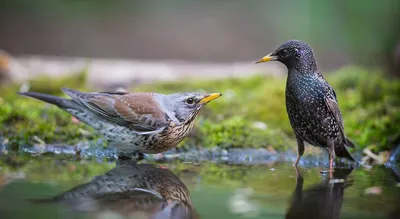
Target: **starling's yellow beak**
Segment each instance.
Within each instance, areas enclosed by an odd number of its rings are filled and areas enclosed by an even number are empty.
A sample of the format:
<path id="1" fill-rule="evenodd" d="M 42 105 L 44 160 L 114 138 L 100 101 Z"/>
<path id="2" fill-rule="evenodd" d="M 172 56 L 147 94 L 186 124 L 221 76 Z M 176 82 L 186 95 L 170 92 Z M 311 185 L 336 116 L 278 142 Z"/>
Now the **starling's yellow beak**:
<path id="1" fill-rule="evenodd" d="M 223 95 L 220 93 L 213 93 L 211 94 L 210 94 L 206 96 L 202 99 L 201 99 L 199 103 L 201 104 L 210 102 L 211 101 Z"/>
<path id="2" fill-rule="evenodd" d="M 271 53 L 267 55 L 262 58 L 258 61 L 257 60 L 256 64 L 265 62 L 277 60 L 277 57 L 272 54 L 274 53 Z"/>

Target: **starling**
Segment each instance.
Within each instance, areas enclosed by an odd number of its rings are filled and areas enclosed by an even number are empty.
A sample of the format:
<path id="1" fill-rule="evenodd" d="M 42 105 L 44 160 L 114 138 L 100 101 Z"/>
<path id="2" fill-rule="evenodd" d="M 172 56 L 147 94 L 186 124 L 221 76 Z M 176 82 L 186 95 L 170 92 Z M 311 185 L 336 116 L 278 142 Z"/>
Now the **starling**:
<path id="1" fill-rule="evenodd" d="M 330 170 L 332 172 L 333 160 L 336 156 L 346 158 L 350 160 L 355 161 L 351 154 L 347 150 L 346 146 L 354 148 L 354 144 L 345 136 L 344 129 L 344 125 L 334 89 L 330 86 L 318 69 L 316 60 L 314 56 L 312 48 L 306 43 L 298 40 L 290 40 L 281 45 L 276 51 L 269 54 L 255 63 L 274 61 L 278 61 L 284 64 L 287 68 L 288 72 L 285 95 L 286 99 L 286 107 L 289 119 L 297 140 L 298 148 L 298 156 L 295 162 L 296 167 L 304 151 L 304 140 L 312 145 L 325 148 L 328 152 L 330 161 Z"/>
<path id="2" fill-rule="evenodd" d="M 132 160 L 118 160 L 115 168 L 102 175 L 97 176 L 90 182 L 79 185 L 63 193 L 50 198 L 32 200 L 32 202 L 37 204 L 56 203 L 61 203 L 69 207 L 73 210 L 82 211 L 92 214 L 90 218 L 99 218 L 104 212 L 111 211 L 130 218 L 198 218 L 198 216 L 191 199 L 189 191 L 184 183 L 170 170 L 151 164 L 139 164 Z"/>
<path id="3" fill-rule="evenodd" d="M 192 128 L 196 117 L 202 108 L 209 102 L 223 95 L 219 93 L 206 94 L 194 93 L 178 93 L 167 95 L 156 93 L 138 93 L 116 92 L 96 92 L 86 93 L 64 88 L 61 90 L 73 99 L 67 99 L 40 93 L 30 92 L 23 92 L 19 94 L 41 100 L 59 107 L 84 123 L 92 127 L 99 133 L 105 136 L 109 143 L 117 148 L 118 157 L 122 159 L 128 159 L 138 154 L 139 156 L 145 153 L 154 154 L 166 151 L 174 147 L 186 137 Z"/>

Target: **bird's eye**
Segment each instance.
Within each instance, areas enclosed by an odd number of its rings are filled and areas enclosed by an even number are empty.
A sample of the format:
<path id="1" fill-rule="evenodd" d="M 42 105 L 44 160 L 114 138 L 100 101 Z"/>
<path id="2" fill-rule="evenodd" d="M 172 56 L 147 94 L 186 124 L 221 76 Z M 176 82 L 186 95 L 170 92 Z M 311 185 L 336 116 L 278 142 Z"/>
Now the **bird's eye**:
<path id="1" fill-rule="evenodd" d="M 287 53 L 287 49 L 285 49 L 284 48 L 283 53 Z"/>
<path id="2" fill-rule="evenodd" d="M 188 98 L 186 101 L 186 103 L 191 105 L 192 104 L 194 103 L 194 98 Z"/>

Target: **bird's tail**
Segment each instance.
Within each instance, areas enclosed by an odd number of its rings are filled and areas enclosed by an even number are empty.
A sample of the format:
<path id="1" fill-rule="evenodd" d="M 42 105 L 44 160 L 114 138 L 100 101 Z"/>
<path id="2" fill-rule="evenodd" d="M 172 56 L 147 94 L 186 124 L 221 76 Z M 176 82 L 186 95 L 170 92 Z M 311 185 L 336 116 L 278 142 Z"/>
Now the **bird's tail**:
<path id="1" fill-rule="evenodd" d="M 19 95 L 27 96 L 33 98 L 52 104 L 64 109 L 69 108 L 76 109 L 78 106 L 79 105 L 72 100 L 54 96 L 40 93 L 32 92 L 18 92 Z"/>
<path id="2" fill-rule="evenodd" d="M 352 161 L 356 161 L 356 160 L 351 154 L 348 150 L 346 146 L 344 144 L 343 147 L 338 147 L 336 148 L 335 146 L 335 153 L 337 157 L 347 158 L 348 159 Z"/>
<path id="3" fill-rule="evenodd" d="M 347 138 L 345 138 L 345 145 L 352 148 L 356 148 L 355 147 L 354 143 Z"/>

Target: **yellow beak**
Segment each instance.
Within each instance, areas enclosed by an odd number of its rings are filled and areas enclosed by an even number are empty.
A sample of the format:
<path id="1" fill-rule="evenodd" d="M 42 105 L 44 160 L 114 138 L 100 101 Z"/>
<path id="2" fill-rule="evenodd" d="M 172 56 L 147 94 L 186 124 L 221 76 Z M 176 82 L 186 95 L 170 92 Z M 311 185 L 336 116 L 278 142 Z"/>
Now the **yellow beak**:
<path id="1" fill-rule="evenodd" d="M 262 58 L 258 61 L 257 60 L 256 64 L 265 62 L 277 60 L 277 57 L 272 55 L 272 53 L 271 53 L 267 55 Z"/>
<path id="2" fill-rule="evenodd" d="M 210 102 L 211 101 L 223 95 L 220 93 L 214 93 L 207 95 L 207 96 L 200 100 L 200 102 L 201 104 Z"/>

